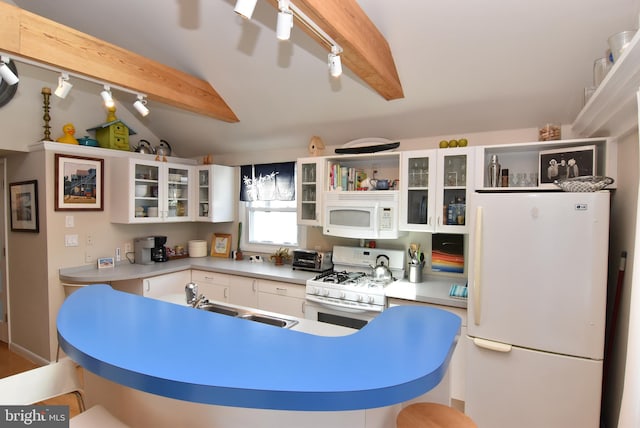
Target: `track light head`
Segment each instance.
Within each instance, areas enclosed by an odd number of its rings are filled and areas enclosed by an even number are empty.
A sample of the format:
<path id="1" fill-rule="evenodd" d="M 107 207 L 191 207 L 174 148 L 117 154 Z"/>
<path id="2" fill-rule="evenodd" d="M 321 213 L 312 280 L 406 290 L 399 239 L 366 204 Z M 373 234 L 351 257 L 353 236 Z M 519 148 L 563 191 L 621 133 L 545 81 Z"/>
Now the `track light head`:
<path id="1" fill-rule="evenodd" d="M 138 94 L 137 99 L 133 104 L 134 107 L 142 117 L 146 117 L 149 114 L 150 110 L 146 107 L 147 101 L 144 95 L 140 94 Z"/>
<path id="2" fill-rule="evenodd" d="M 4 55 L 0 57 L 0 76 L 9 86 L 14 85 L 18 83 L 19 79 L 17 75 L 10 69 L 8 65 L 10 62 L 10 58 Z"/>
<path id="3" fill-rule="evenodd" d="M 234 11 L 243 18 L 247 19 L 251 19 L 251 18 L 256 6 L 257 0 L 237 0 L 236 5 Z"/>
<path id="4" fill-rule="evenodd" d="M 339 47 L 334 45 L 332 48 L 331 53 L 328 54 L 328 65 L 331 77 L 338 77 L 342 74 L 342 70 L 341 59 L 339 55 L 343 50 Z"/>
<path id="5" fill-rule="evenodd" d="M 109 108 L 114 107 L 115 104 L 111 93 L 109 85 L 105 85 L 103 90 L 100 94 L 104 102 L 105 107 Z"/>
<path id="6" fill-rule="evenodd" d="M 58 79 L 58 85 L 54 93 L 58 98 L 65 99 L 68 94 L 73 86 L 69 81 L 69 75 L 66 73 L 62 73 Z"/>
<path id="7" fill-rule="evenodd" d="M 278 7 L 279 11 L 277 16 L 277 20 L 276 33 L 278 39 L 285 41 L 290 39 L 291 30 L 293 26 L 293 13 L 289 7 L 289 0 L 278 0 Z"/>

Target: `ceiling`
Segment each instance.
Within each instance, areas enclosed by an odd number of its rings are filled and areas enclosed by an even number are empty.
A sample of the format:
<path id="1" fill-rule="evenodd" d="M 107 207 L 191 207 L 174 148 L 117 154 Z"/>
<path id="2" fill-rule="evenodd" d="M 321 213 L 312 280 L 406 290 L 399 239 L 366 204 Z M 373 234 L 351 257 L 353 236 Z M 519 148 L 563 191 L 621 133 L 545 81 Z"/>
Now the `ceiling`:
<path id="1" fill-rule="evenodd" d="M 327 74 L 327 51 L 296 26 L 289 42 L 280 42 L 275 38 L 276 9 L 264 0 L 259 1 L 251 22 L 240 19 L 233 11 L 236 0 L 111 0 L 107 3 L 97 0 L 12 0 L 15 5 L 208 81 L 238 116 L 239 123 L 227 123 L 149 101 L 151 114 L 141 121 L 160 138 L 180 144 L 180 156 L 197 156 L 205 153 L 224 154 L 259 149 L 285 149 L 306 147 L 312 135 L 318 135 L 330 146 L 365 137 L 383 137 L 391 140 L 531 127 L 550 122 L 572 123 L 583 104 L 583 87 L 591 85 L 593 61 L 606 53 L 608 35 L 638 27 L 639 0 L 530 0 L 517 2 L 501 0 L 357 0 L 361 7 L 386 38 L 390 46 L 406 97 L 388 102 L 347 69 L 337 80 Z"/>

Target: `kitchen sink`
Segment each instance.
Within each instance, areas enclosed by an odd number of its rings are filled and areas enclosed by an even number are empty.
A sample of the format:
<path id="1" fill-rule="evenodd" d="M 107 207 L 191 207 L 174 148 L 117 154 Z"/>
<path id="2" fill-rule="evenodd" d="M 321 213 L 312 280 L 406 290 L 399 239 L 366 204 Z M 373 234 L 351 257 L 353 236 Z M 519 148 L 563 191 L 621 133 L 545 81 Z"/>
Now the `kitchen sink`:
<path id="1" fill-rule="evenodd" d="M 297 320 L 266 312 L 255 309 L 248 309 L 206 301 L 197 304 L 196 308 L 202 310 L 239 318 L 247 320 L 284 328 L 290 328 L 298 323 Z"/>
<path id="2" fill-rule="evenodd" d="M 240 313 L 236 310 L 231 308 L 216 304 L 210 303 L 205 303 L 198 306 L 198 309 L 230 316 L 237 317 Z"/>
<path id="3" fill-rule="evenodd" d="M 241 316 L 241 318 L 253 321 L 285 328 L 288 328 L 298 322 L 294 320 L 288 320 L 281 318 L 274 317 L 262 315 L 252 314 L 246 314 Z M 292 321 L 294 324 L 289 325 Z"/>

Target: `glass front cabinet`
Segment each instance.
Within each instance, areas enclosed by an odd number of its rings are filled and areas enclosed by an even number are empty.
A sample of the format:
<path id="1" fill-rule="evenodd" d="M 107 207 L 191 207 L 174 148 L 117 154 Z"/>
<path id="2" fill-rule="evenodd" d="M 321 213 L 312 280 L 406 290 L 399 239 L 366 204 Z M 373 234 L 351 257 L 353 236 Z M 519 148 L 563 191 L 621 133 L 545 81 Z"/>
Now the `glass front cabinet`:
<path id="1" fill-rule="evenodd" d="M 189 201 L 192 177 L 192 167 L 187 165 L 124 158 L 114 160 L 112 168 L 111 198 L 112 210 L 112 223 L 153 223 L 170 221 L 177 222 L 192 221 L 193 217 Z"/>
<path id="2" fill-rule="evenodd" d="M 453 148 L 410 151 L 402 152 L 401 171 L 402 176 L 400 181 L 401 191 L 400 230 L 412 231 L 454 233 L 467 233 L 469 229 L 466 219 L 466 208 L 469 186 L 473 178 L 469 169 L 473 164 L 471 158 L 473 150 L 469 148 Z"/>
<path id="3" fill-rule="evenodd" d="M 301 158 L 297 160 L 297 208 L 298 224 L 302 225 L 317 226 L 322 226 L 321 220 L 322 205 L 321 207 L 322 189 L 321 185 L 323 178 L 323 167 L 325 159 L 321 157 L 312 157 L 310 158 Z"/>
<path id="4" fill-rule="evenodd" d="M 195 215 L 196 221 L 209 222 L 229 222 L 234 220 L 234 197 L 237 197 L 234 192 L 234 173 L 235 169 L 233 167 L 218 165 L 201 165 L 196 167 L 197 183 Z"/>

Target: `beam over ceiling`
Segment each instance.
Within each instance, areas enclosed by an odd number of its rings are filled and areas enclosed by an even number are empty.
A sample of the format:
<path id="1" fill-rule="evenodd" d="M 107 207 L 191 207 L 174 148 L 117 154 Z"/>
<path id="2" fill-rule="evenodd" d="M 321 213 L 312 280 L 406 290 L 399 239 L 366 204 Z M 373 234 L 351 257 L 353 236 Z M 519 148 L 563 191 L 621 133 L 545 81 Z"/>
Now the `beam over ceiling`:
<path id="1" fill-rule="evenodd" d="M 328 35 L 343 48 L 342 63 L 346 66 L 387 100 L 399 99 L 404 97 L 402 86 L 400 81 L 389 45 L 384 37 L 355 0 L 292 0 L 291 2 L 324 31 Z M 327 46 L 322 39 L 303 25 L 299 25 L 304 31 L 323 45 Z M 267 0 L 277 9 L 279 0 Z"/>
<path id="2" fill-rule="evenodd" d="M 0 2 L 0 51 L 22 57 L 94 79 L 146 94 L 150 99 L 185 110 L 228 122 L 239 122 L 238 118 L 222 98 L 208 82 L 164 65 L 91 36 L 3 2 Z"/>

